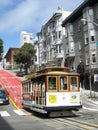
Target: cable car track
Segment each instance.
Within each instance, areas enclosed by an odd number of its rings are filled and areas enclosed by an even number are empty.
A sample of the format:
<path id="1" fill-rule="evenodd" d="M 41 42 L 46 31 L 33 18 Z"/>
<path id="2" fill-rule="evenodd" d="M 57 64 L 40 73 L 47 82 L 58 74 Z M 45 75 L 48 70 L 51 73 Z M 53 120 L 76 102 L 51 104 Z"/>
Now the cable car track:
<path id="1" fill-rule="evenodd" d="M 75 130 L 75 128 L 79 130 L 94 130 L 92 129 L 97 130 L 98 128 L 98 126 L 96 122 L 95 124 L 92 122 L 87 122 L 87 120 L 83 120 L 86 118 L 84 116 L 84 119 L 79 118 L 81 119 L 77 118 L 78 119 L 71 117 L 67 117 L 63 118 L 65 117 L 61 118 L 50 118 L 52 117 L 48 118 L 47 117 L 46 115 L 45 117 L 41 118 L 38 117 L 37 119 L 35 118 L 33 119 L 40 120 L 45 120 L 45 123 L 50 126 L 51 123 L 51 127 L 56 127 L 56 129 L 65 128 L 67 127 L 71 129 L 72 128 L 74 128 Z M 31 115 L 30 117 L 32 117 Z M 36 117 L 35 115 L 34 117 Z"/>
<path id="2" fill-rule="evenodd" d="M 81 130 L 90 130 L 96 128 L 94 129 L 98 129 L 98 125 L 91 123 L 78 120 L 70 118 L 57 118 L 55 119 L 50 119 L 53 121 L 59 122 L 68 126 L 77 128 Z"/>

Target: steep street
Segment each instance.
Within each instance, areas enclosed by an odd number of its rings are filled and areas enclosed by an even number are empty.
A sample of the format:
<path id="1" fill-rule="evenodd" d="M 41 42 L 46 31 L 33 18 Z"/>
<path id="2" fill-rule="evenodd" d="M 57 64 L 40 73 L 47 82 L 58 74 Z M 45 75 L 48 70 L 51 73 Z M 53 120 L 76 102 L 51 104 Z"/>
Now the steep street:
<path id="1" fill-rule="evenodd" d="M 8 71 L 2 70 L 0 70 L 0 82 L 1 86 L 5 89 L 13 103 L 16 107 L 21 109 L 22 107 L 21 103 L 22 101 L 22 83 L 21 85 L 22 79 L 19 78 Z"/>

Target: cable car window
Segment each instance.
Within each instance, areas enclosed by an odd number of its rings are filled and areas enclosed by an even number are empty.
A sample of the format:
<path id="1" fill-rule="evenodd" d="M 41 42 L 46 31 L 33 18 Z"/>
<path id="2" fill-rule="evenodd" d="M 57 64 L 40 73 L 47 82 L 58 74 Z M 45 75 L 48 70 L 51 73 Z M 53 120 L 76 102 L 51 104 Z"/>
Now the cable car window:
<path id="1" fill-rule="evenodd" d="M 71 77 L 70 82 L 70 87 L 71 85 L 70 90 L 78 90 L 77 83 L 78 85 L 77 81 L 77 77 Z"/>
<path id="2" fill-rule="evenodd" d="M 67 90 L 67 77 L 60 77 L 60 90 Z"/>
<path id="3" fill-rule="evenodd" d="M 48 90 L 56 90 L 56 77 L 48 77 Z"/>

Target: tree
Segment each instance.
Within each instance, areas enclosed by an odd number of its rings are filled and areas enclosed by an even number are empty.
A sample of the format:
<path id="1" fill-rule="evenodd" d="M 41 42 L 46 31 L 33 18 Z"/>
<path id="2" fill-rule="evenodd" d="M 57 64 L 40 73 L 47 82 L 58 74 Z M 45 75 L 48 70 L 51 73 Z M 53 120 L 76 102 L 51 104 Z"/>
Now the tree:
<path id="1" fill-rule="evenodd" d="M 2 59 L 3 47 L 3 41 L 4 40 L 0 39 L 0 62 Z"/>
<path id="2" fill-rule="evenodd" d="M 26 70 L 26 74 L 27 72 L 28 67 L 29 68 L 32 63 L 33 58 L 34 60 L 35 53 L 34 46 L 30 43 L 26 43 L 18 50 L 20 51 L 16 51 L 18 52 L 14 55 L 14 59 L 17 64 L 23 65 L 24 63 Z"/>

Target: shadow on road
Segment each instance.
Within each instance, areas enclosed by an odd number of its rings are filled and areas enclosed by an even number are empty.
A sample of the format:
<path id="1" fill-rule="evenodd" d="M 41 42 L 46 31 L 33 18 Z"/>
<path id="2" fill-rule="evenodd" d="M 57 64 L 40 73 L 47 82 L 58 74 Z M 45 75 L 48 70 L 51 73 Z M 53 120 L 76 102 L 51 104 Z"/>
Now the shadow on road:
<path id="1" fill-rule="evenodd" d="M 10 125 L 9 123 L 8 125 L 8 123 L 5 119 L 0 116 L 0 130 L 14 130 Z"/>

